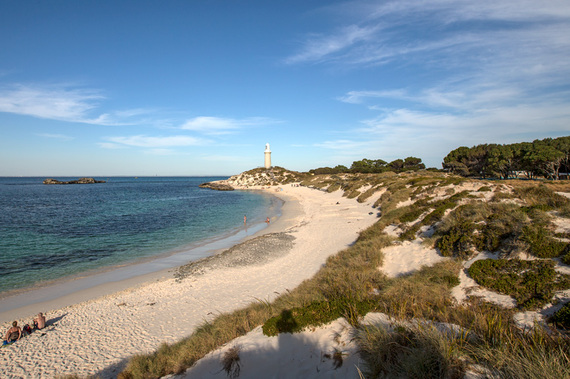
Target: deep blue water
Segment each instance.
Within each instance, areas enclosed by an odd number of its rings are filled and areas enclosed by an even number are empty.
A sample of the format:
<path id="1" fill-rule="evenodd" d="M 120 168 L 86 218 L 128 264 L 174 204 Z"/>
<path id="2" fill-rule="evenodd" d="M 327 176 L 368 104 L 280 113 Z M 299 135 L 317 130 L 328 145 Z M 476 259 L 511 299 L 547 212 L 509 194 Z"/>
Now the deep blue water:
<path id="1" fill-rule="evenodd" d="M 99 178 L 107 183 L 80 185 L 42 185 L 43 178 L 0 178 L 0 292 L 26 287 L 95 269 L 127 263 L 146 258 L 165 254 L 214 238 L 234 233 L 243 228 L 243 216 L 247 215 L 248 224 L 261 223 L 278 205 L 272 196 L 243 191 L 216 191 L 198 188 L 201 183 L 225 178 L 217 177 L 152 177 L 130 178 L 117 177 Z M 55 178 L 61 180 L 70 180 L 78 178 Z"/>

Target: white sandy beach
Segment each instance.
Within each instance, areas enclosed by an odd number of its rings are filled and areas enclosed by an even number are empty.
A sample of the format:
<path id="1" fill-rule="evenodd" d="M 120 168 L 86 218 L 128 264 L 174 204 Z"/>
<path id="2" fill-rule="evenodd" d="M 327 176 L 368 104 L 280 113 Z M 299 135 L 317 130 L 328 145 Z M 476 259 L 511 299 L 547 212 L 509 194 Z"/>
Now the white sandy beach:
<path id="1" fill-rule="evenodd" d="M 0 350 L 3 365 L 1 377 L 14 378 L 37 378 L 68 374 L 97 375 L 104 378 L 115 377 L 133 354 L 153 351 L 163 342 L 174 342 L 192 333 L 198 325 L 220 313 L 235 310 L 259 299 L 272 300 L 280 293 L 293 288 L 316 273 L 329 256 L 345 248 L 355 241 L 359 232 L 377 221 L 376 212 L 371 214 L 374 199 L 362 204 L 342 197 L 341 191 L 330 193 L 303 187 L 286 186 L 278 193 L 275 186 L 267 190 L 286 200 L 281 217 L 260 233 L 285 232 L 294 237 L 293 247 L 281 255 L 276 255 L 257 264 L 211 267 L 201 274 L 176 281 L 171 271 L 167 276 L 135 285 L 131 279 L 127 284 L 134 287 L 98 297 L 92 294 L 93 299 L 58 309 L 58 302 L 43 303 L 33 312 L 30 307 L 10 311 L 20 323 L 29 323 L 35 313 L 42 311 L 47 313 L 48 327 Z M 10 321 L 0 312 L 3 321 L 2 330 L 7 330 Z"/>

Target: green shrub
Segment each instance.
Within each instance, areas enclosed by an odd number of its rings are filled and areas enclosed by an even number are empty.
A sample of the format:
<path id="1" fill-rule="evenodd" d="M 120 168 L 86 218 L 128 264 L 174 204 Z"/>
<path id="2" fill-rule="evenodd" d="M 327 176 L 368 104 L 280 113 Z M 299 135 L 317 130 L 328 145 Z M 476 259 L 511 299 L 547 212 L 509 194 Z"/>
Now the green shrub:
<path id="1" fill-rule="evenodd" d="M 480 226 L 480 232 L 475 241 L 478 250 L 497 251 L 501 249 L 507 251 L 510 242 L 518 238 L 524 226 L 528 223 L 527 216 L 522 212 L 518 206 L 510 204 L 492 204 L 488 209 L 488 214 L 484 220 L 484 224 Z"/>
<path id="2" fill-rule="evenodd" d="M 356 315 L 360 316 L 364 315 L 370 311 L 372 307 L 372 301 L 357 301 L 346 299 L 337 299 L 330 301 L 321 301 L 313 302 L 306 306 L 283 310 L 280 314 L 267 320 L 262 327 L 264 335 L 269 336 L 275 336 L 281 333 L 294 333 L 299 332 L 310 326 L 319 326 L 330 322 L 344 316 L 350 319 L 349 315 Z"/>
<path id="3" fill-rule="evenodd" d="M 504 294 L 512 296 L 516 299 L 519 309 L 536 309 L 548 303 L 552 298 L 556 290 L 570 288 L 570 276 L 557 273 L 554 269 L 555 262 L 548 260 L 540 260 L 528 261 L 516 259 L 507 260 L 503 259 L 487 259 L 474 262 L 468 270 L 469 275 L 478 283 L 483 286 Z"/>
<path id="4" fill-rule="evenodd" d="M 339 183 L 334 183 L 330 185 L 327 188 L 327 192 L 330 193 L 334 192 L 340 189 L 341 187 Z"/>
<path id="5" fill-rule="evenodd" d="M 556 240 L 551 237 L 546 229 L 542 227 L 534 225 L 524 227 L 521 239 L 528 244 L 530 253 L 535 256 L 541 258 L 549 258 L 561 256 L 567 249 L 567 243 Z"/>
<path id="6" fill-rule="evenodd" d="M 346 195 L 348 199 L 352 199 L 357 197 L 361 194 L 360 193 L 358 190 L 353 190 L 349 192 L 345 192 Z"/>
<path id="7" fill-rule="evenodd" d="M 442 255 L 448 257 L 455 256 L 464 259 L 468 258 L 471 253 L 471 249 L 473 245 L 473 240 L 472 236 L 475 229 L 475 226 L 471 220 L 462 220 L 451 227 L 442 237 L 437 240 L 435 245 L 440 251 Z"/>
<path id="8" fill-rule="evenodd" d="M 569 252 L 563 256 L 562 259 L 561 259 L 564 264 L 570 265 L 570 252 Z"/>
<path id="9" fill-rule="evenodd" d="M 411 222 L 416 220 L 425 212 L 425 208 L 412 205 L 413 206 L 409 206 L 410 210 L 405 213 L 399 217 L 400 222 L 405 222 L 403 223 Z"/>
<path id="10" fill-rule="evenodd" d="M 421 227 L 421 223 L 417 223 L 413 225 L 405 229 L 405 230 L 398 238 L 399 240 L 404 241 L 412 241 L 416 239 L 416 235 Z"/>
<path id="11" fill-rule="evenodd" d="M 551 317 L 550 321 L 554 322 L 558 324 L 567 329 L 569 329 L 570 327 L 570 302 L 568 303 L 567 303 Z"/>

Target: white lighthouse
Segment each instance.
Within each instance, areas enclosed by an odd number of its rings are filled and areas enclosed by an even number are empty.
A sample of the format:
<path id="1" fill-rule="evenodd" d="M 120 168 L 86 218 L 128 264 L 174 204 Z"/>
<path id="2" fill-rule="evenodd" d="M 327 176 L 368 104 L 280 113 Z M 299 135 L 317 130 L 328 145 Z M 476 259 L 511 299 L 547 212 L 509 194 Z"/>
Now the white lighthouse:
<path id="1" fill-rule="evenodd" d="M 269 143 L 266 143 L 266 145 L 264 155 L 264 165 L 266 169 L 269 169 L 271 166 L 271 154 L 270 147 Z"/>

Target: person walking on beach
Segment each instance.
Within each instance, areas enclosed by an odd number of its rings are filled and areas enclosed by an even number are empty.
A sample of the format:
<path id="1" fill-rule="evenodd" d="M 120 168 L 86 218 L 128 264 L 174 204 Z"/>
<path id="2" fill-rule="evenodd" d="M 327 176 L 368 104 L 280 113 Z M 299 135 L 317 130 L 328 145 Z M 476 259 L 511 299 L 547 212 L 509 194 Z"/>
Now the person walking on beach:
<path id="1" fill-rule="evenodd" d="M 269 226 L 270 223 L 270 219 L 271 218 L 267 217 L 266 222 Z"/>
<path id="2" fill-rule="evenodd" d="M 17 326 L 17 321 L 13 321 L 12 326 L 13 327 L 9 328 L 5 336 L 5 339 L 4 344 L 6 344 L 17 341 L 21 338 L 22 332 L 21 328 Z"/>
<path id="3" fill-rule="evenodd" d="M 46 324 L 46 319 L 42 312 L 41 311 L 33 321 L 34 329 L 38 329 L 39 330 L 44 328 Z"/>

